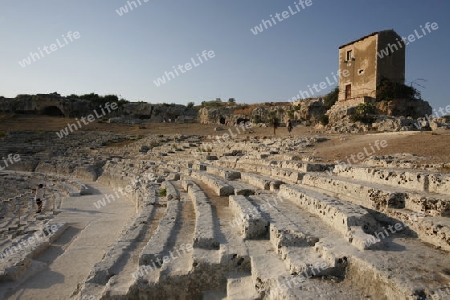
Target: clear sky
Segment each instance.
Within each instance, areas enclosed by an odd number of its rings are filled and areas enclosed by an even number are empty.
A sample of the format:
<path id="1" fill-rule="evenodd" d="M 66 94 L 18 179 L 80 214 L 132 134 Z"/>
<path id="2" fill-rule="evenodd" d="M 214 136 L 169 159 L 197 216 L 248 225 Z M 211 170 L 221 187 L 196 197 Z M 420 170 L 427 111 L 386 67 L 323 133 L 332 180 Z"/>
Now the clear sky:
<path id="1" fill-rule="evenodd" d="M 126 0 L 0 0 L 0 35 L 2 39 L 0 62 L 0 95 L 13 98 L 18 94 L 28 94 L 57 92 L 63 95 L 92 93 L 118 95 L 128 100 L 156 103 L 186 103 L 192 101 L 198 104 L 203 100 L 236 98 L 238 103 L 246 103 L 287 101 L 310 85 L 317 84 L 338 70 L 338 47 L 375 31 L 390 29 L 405 37 L 429 22 L 436 22 L 440 28 L 408 45 L 406 55 L 406 81 L 420 84 L 426 88 L 419 87 L 424 98 L 435 108 L 449 105 L 449 81 L 450 59 L 448 55 L 450 46 L 449 0 L 311 0 L 312 4 L 304 8 L 295 0 L 191 0 L 187 1 L 159 0 L 135 0 L 138 7 L 131 10 Z M 250 29 L 284 11 L 290 15 L 285 19 L 255 35 Z M 158 87 L 154 82 L 166 72 L 174 72 L 172 67 L 191 63 L 192 69 L 186 70 Z M 214 51 L 214 57 L 200 63 L 197 55 L 205 51 Z M 39 47 L 44 55 L 33 62 L 29 52 L 39 53 Z M 68 39 L 68 32 L 79 32 L 78 39 Z M 128 6 L 128 14 L 121 10 L 122 17 L 117 12 L 122 6 Z M 31 63 L 23 68 L 19 63 L 28 58 Z M 336 86 L 332 86 L 320 92 L 325 94 Z M 294 13 L 289 12 L 289 5 Z"/>

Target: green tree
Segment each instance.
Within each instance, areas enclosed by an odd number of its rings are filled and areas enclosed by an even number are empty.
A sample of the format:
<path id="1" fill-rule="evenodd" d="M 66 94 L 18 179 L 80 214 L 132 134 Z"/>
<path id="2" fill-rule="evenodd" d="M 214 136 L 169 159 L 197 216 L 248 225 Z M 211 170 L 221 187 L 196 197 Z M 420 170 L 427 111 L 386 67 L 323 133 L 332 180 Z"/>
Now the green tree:
<path id="1" fill-rule="evenodd" d="M 118 102 L 119 98 L 115 95 L 105 95 L 104 97 L 103 95 L 103 100 L 105 103 L 108 102 L 112 103 L 114 102 Z"/>

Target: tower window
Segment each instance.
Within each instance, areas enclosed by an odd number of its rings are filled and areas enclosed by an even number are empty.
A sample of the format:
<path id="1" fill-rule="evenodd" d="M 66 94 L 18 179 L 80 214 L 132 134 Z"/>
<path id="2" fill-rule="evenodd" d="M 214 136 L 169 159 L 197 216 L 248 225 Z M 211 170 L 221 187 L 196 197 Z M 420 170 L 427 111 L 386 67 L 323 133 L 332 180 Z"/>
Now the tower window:
<path id="1" fill-rule="evenodd" d="M 346 60 L 347 62 L 351 61 L 352 57 L 352 52 L 354 51 L 350 50 L 347 50 L 346 55 Z"/>

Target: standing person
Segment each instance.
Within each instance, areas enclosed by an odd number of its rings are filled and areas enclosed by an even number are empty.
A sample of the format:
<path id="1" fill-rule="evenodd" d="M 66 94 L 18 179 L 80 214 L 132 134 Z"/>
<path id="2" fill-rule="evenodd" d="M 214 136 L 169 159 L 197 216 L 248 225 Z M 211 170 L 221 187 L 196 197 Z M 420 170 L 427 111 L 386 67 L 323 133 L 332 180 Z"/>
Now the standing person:
<path id="1" fill-rule="evenodd" d="M 289 118 L 286 124 L 287 129 L 289 133 L 289 136 L 291 136 L 291 132 L 293 128 L 292 123 L 290 119 Z"/>
<path id="2" fill-rule="evenodd" d="M 278 127 L 278 121 L 276 117 L 274 117 L 273 120 L 273 125 L 272 123 L 273 127 L 274 135 L 276 135 L 276 130 Z"/>
<path id="3" fill-rule="evenodd" d="M 33 189 L 31 190 L 36 191 L 35 196 L 35 201 L 37 205 L 38 209 L 37 209 L 36 213 L 41 213 L 42 209 L 42 204 L 44 193 L 44 191 L 43 184 L 39 184 L 37 189 Z"/>

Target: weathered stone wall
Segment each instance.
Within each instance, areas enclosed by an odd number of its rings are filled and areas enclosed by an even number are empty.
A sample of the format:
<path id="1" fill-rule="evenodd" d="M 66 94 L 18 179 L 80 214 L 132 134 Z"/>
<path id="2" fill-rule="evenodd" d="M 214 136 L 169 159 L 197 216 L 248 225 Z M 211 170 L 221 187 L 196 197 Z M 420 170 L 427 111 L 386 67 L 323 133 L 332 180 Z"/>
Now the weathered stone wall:
<path id="1" fill-rule="evenodd" d="M 345 46 L 341 46 L 339 50 L 339 70 L 341 75 L 339 78 L 339 101 L 366 96 L 370 96 L 375 97 L 374 93 L 376 89 L 377 80 L 376 75 L 377 70 L 376 57 L 378 35 L 371 35 Z M 346 95 L 346 86 L 351 84 L 351 90 L 350 94 Z M 347 60 L 347 51 L 351 51 L 350 58 L 351 59 Z"/>

